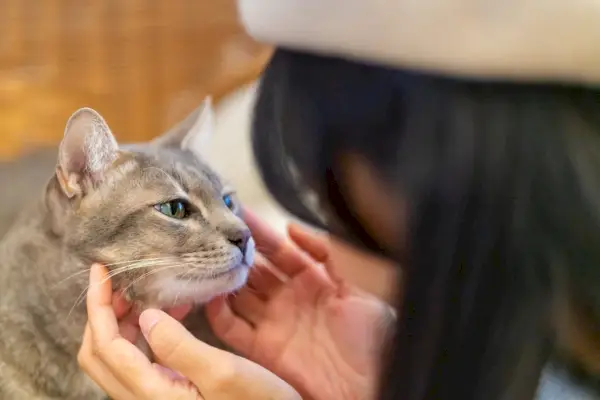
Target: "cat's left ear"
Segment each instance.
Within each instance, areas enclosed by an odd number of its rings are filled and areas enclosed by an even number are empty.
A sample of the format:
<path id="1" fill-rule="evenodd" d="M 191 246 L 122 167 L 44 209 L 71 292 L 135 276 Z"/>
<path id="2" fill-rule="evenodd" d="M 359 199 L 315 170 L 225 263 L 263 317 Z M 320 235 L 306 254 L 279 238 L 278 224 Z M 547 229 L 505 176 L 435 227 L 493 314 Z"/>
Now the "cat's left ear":
<path id="1" fill-rule="evenodd" d="M 151 143 L 155 146 L 177 148 L 192 152 L 197 156 L 202 158 L 208 146 L 215 129 L 215 121 L 213 106 L 211 97 L 207 97 L 200 106 L 190 113 L 187 117 L 158 138 L 154 139 Z"/>
<path id="2" fill-rule="evenodd" d="M 69 198 L 84 195 L 88 189 L 101 182 L 106 171 L 118 157 L 118 145 L 103 117 L 94 110 L 89 108 L 81 108 L 70 117 L 66 125 L 64 137 L 60 145 L 56 175 L 57 179 L 64 194 Z"/>

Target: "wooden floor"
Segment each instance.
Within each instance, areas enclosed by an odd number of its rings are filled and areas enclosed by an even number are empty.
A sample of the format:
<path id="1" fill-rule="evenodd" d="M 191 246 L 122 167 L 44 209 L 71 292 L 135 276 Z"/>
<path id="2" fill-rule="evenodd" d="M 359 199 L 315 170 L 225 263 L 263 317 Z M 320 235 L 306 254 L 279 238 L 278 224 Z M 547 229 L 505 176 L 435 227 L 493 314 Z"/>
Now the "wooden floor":
<path id="1" fill-rule="evenodd" d="M 238 21 L 234 0 L 43 0 L 0 0 L 0 158 L 11 157 L 38 143 L 57 143 L 62 136 L 66 118 L 79 107 L 88 106 L 97 109 L 107 120 L 119 140 L 128 141 L 148 139 L 155 136 L 196 107 L 207 94 L 213 95 L 216 100 L 241 85 L 257 78 L 272 50 L 249 39 Z"/>

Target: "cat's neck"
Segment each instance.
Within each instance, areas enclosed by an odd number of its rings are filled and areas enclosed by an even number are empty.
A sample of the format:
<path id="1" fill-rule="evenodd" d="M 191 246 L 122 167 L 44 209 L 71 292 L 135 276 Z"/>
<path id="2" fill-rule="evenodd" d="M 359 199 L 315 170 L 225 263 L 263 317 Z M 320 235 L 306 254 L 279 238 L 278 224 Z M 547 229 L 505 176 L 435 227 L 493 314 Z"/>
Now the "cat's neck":
<path id="1" fill-rule="evenodd" d="M 10 293 L 11 305 L 25 311 L 33 318 L 40 320 L 57 341 L 65 340 L 65 345 L 72 346 L 72 337 L 80 337 L 81 329 L 85 323 L 85 290 L 88 284 L 88 275 L 83 262 L 66 250 L 61 237 L 52 231 L 48 211 L 43 202 L 40 201 L 26 208 L 0 242 L 0 293 Z"/>
<path id="2" fill-rule="evenodd" d="M 0 242 L 0 318 L 4 340 L 0 345 L 0 366 L 4 366 L 18 378 L 10 383 L 16 387 L 33 387 L 36 393 L 56 393 L 61 398 L 100 398 L 101 391 L 80 372 L 76 360 L 86 322 L 85 297 L 77 304 L 79 296 L 87 288 L 88 278 L 86 273 L 75 274 L 84 269 L 83 264 L 67 252 L 60 236 L 51 231 L 48 219 L 49 215 L 42 202 L 25 208 Z M 0 386 L 6 383 L 0 372 Z"/>

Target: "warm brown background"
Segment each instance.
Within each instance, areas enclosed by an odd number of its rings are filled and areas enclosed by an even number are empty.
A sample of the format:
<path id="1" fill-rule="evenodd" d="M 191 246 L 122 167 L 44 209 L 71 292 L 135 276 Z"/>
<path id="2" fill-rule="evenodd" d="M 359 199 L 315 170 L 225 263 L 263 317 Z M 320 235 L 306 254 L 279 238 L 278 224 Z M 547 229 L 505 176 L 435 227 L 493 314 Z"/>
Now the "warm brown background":
<path id="1" fill-rule="evenodd" d="M 254 42 L 244 33 L 238 19 L 234 0 L 0 0 L 0 159 L 15 155 L 33 145 L 57 143 L 62 136 L 65 123 L 70 114 L 80 107 L 89 106 L 99 111 L 108 121 L 119 140 L 128 141 L 148 139 L 155 136 L 199 105 L 205 95 L 212 94 L 216 101 L 232 90 L 257 78 L 270 54 L 270 49 Z"/>

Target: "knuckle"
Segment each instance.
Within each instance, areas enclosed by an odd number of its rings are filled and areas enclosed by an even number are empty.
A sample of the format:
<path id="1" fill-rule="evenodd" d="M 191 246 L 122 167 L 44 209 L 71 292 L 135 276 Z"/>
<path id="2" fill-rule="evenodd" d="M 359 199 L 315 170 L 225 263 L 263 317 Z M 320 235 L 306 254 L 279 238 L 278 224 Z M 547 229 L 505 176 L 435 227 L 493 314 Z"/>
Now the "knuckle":
<path id="1" fill-rule="evenodd" d="M 94 343 L 92 347 L 92 354 L 97 357 L 100 357 L 103 351 L 102 350 L 103 346 L 99 343 Z"/>
<path id="2" fill-rule="evenodd" d="M 92 354 L 96 357 L 100 358 L 101 359 L 106 355 L 109 350 L 110 345 L 99 341 L 94 340 L 92 348 Z"/>

